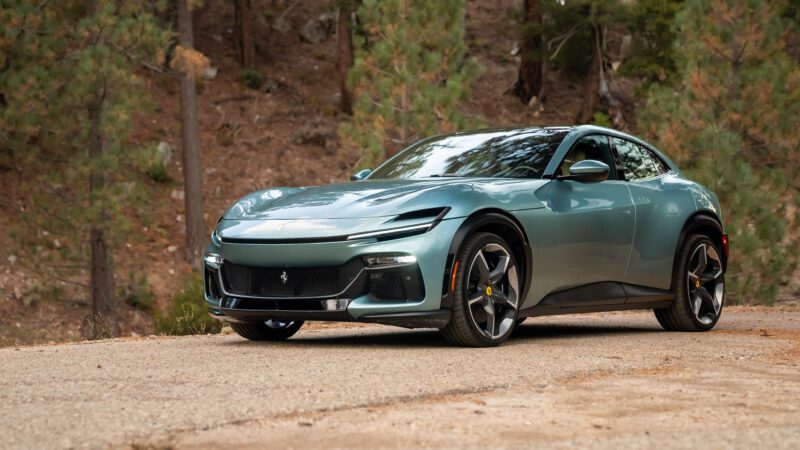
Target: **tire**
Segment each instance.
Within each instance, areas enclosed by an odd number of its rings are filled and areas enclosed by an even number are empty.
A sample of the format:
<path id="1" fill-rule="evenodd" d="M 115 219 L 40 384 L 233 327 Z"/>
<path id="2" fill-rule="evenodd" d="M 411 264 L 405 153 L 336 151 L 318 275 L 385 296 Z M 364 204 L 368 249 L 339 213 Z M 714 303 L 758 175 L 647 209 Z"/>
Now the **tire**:
<path id="1" fill-rule="evenodd" d="M 280 341 L 288 339 L 296 333 L 303 325 L 304 321 L 295 321 L 285 322 L 269 320 L 264 322 L 244 323 L 240 323 L 234 322 L 230 323 L 231 328 L 239 335 L 249 340 L 258 341 Z"/>
<path id="2" fill-rule="evenodd" d="M 489 233 L 476 233 L 465 240 L 457 254 L 456 261 L 455 288 L 453 294 L 452 316 L 448 324 L 439 331 L 450 344 L 472 347 L 490 347 L 499 345 L 509 338 L 515 327 L 518 315 L 519 298 L 523 281 L 510 246 L 499 236 Z"/>
<path id="3" fill-rule="evenodd" d="M 668 308 L 654 310 L 657 321 L 665 330 L 693 332 L 711 330 L 720 318 L 724 304 L 724 268 L 721 257 L 721 250 L 710 238 L 704 235 L 694 234 L 689 236 L 680 251 L 678 264 L 673 275 L 672 285 L 675 291 L 675 302 Z M 701 265 L 705 254 L 705 265 Z"/>

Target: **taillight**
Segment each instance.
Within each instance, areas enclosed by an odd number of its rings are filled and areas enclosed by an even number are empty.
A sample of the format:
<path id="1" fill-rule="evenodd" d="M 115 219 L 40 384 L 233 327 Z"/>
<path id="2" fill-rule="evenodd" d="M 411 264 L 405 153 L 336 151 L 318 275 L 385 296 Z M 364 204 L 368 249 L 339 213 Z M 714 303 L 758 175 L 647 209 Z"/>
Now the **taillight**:
<path id="1" fill-rule="evenodd" d="M 724 255 L 727 261 L 729 253 L 729 248 L 728 235 L 723 233 L 722 238 L 722 242 Z"/>

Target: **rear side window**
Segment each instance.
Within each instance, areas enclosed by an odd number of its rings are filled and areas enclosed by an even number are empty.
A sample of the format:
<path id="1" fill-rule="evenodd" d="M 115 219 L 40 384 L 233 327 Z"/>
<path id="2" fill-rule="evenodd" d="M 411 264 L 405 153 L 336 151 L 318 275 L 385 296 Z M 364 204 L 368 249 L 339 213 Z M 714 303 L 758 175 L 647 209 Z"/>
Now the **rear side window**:
<path id="1" fill-rule="evenodd" d="M 614 137 L 612 141 L 616 150 L 626 178 L 628 180 L 636 180 L 654 177 L 668 172 L 669 168 L 665 163 L 647 148 L 632 142 L 622 139 Z"/>

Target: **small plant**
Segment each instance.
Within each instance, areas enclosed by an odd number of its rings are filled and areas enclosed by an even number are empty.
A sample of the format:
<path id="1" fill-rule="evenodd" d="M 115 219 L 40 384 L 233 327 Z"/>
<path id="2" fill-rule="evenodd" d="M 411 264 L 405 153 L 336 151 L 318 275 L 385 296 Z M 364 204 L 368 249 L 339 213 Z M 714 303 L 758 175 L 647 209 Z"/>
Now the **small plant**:
<path id="1" fill-rule="evenodd" d="M 594 113 L 593 118 L 592 124 L 595 125 L 610 128 L 613 126 L 611 119 L 606 113 L 599 111 Z"/>
<path id="2" fill-rule="evenodd" d="M 159 162 L 151 164 L 146 170 L 146 173 L 149 178 L 157 183 L 161 183 L 168 184 L 173 182 L 173 179 L 166 165 Z"/>
<path id="3" fill-rule="evenodd" d="M 199 275 L 195 274 L 183 282 L 182 287 L 171 299 L 166 312 L 157 314 L 157 321 L 156 326 L 158 333 L 172 335 L 184 335 L 218 333 L 221 329 L 220 322 L 209 317 L 207 313 L 207 308 L 203 300 L 203 281 Z"/>
<path id="4" fill-rule="evenodd" d="M 262 72 L 258 69 L 253 68 L 249 68 L 243 70 L 240 75 L 240 79 L 243 84 L 252 89 L 257 90 L 261 88 L 265 81 L 265 78 Z"/>
<path id="5" fill-rule="evenodd" d="M 135 271 L 131 270 L 128 274 L 128 283 L 120 292 L 119 296 L 124 302 L 133 307 L 142 311 L 149 312 L 153 311 L 155 303 L 155 297 L 152 291 L 148 285 L 146 272 L 138 275 Z"/>

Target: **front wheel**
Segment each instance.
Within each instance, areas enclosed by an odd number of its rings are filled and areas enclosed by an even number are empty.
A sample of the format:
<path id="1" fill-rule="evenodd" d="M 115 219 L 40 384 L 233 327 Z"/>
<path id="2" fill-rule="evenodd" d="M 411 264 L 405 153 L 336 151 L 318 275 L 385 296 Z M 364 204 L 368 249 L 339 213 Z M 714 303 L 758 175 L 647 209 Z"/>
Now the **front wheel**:
<path id="1" fill-rule="evenodd" d="M 657 319 L 664 329 L 672 331 L 706 331 L 712 329 L 720 318 L 723 306 L 725 293 L 724 282 L 724 269 L 719 248 L 706 235 L 691 235 L 681 249 L 679 264 L 673 276 L 672 284 L 675 289 L 675 300 L 672 307 L 654 310 Z"/>
<path id="2" fill-rule="evenodd" d="M 258 341 L 274 341 L 285 340 L 294 335 L 303 325 L 304 321 L 290 321 L 268 320 L 263 322 L 245 323 L 230 323 L 231 328 L 238 334 L 246 339 Z"/>
<path id="3" fill-rule="evenodd" d="M 489 233 L 477 233 L 466 240 L 460 248 L 454 263 L 455 280 L 451 321 L 440 331 L 446 340 L 456 345 L 476 347 L 486 347 L 499 345 L 508 338 L 516 325 L 521 283 L 521 278 L 510 246 L 499 236 Z"/>

